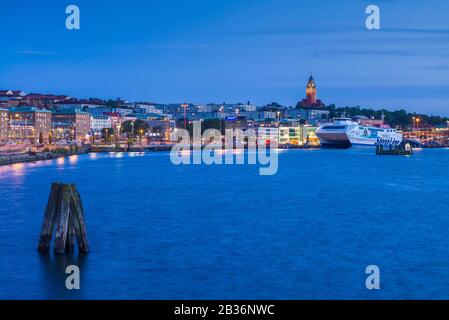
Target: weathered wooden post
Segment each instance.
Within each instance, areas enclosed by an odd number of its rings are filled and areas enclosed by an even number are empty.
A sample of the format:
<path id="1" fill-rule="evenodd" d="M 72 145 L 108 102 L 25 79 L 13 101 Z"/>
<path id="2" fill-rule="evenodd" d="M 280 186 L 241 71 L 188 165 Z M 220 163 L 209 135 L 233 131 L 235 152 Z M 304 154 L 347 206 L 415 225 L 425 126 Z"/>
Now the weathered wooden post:
<path id="1" fill-rule="evenodd" d="M 89 248 L 87 236 L 87 232 L 84 217 L 84 210 L 82 205 L 81 198 L 79 194 L 76 189 L 76 186 L 73 186 L 72 192 L 71 203 L 71 216 L 73 220 L 71 225 L 73 229 L 77 239 L 78 247 L 79 251 L 86 253 L 89 251 Z"/>
<path id="2" fill-rule="evenodd" d="M 52 186 L 47 205 L 41 230 L 39 242 L 38 251 L 44 253 L 49 251 L 53 234 L 54 226 L 56 221 L 57 213 L 59 210 L 58 206 L 60 205 L 58 200 L 60 196 L 60 184 L 56 183 L 53 183 Z"/>
<path id="3" fill-rule="evenodd" d="M 62 254 L 74 251 L 74 246 L 75 236 L 77 239 L 79 252 L 86 253 L 89 251 L 86 228 L 84 218 L 84 211 L 82 205 L 80 196 L 76 189 L 75 185 L 65 184 L 53 183 L 42 226 L 41 231 L 38 248 L 39 252 L 45 253 L 49 251 L 54 232 L 55 235 L 54 248 L 55 254 Z"/>

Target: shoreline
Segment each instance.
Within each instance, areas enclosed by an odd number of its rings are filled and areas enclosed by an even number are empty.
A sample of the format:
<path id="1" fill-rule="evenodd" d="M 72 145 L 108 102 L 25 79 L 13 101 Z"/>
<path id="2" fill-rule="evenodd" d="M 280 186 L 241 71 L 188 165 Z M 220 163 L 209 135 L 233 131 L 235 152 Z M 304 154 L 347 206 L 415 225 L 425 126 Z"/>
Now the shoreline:
<path id="1" fill-rule="evenodd" d="M 31 153 L 0 156 L 0 167 L 16 164 L 25 163 L 30 163 L 69 157 L 77 155 L 83 155 L 93 153 L 120 153 L 127 152 L 125 153 L 142 152 L 169 152 L 173 146 L 171 145 L 157 145 L 159 146 L 135 147 L 130 148 L 100 147 L 94 147 L 82 148 L 77 151 L 68 150 L 64 153 L 58 152 L 41 152 L 33 154 Z M 293 148 L 289 147 L 281 147 L 280 145 L 279 150 L 300 150 L 322 149 L 319 147 L 305 147 L 297 147 Z M 448 149 L 446 148 L 422 148 L 425 149 Z"/>
<path id="2" fill-rule="evenodd" d="M 78 151 L 68 150 L 64 153 L 60 152 L 45 152 L 31 153 L 15 154 L 0 156 L 0 167 L 5 166 L 16 164 L 25 163 L 30 163 L 42 161 L 51 160 L 73 156 L 78 155 L 83 155 L 93 153 L 106 153 L 115 152 L 113 153 L 128 152 L 130 153 L 135 152 L 163 152 L 170 151 L 172 147 L 171 145 L 162 145 L 160 146 L 153 146 L 142 148 L 137 147 L 127 148 L 105 147 L 104 148 L 98 147 L 88 147 L 82 148 Z"/>
<path id="3" fill-rule="evenodd" d="M 76 155 L 81 155 L 90 153 L 89 150 L 81 150 L 81 151 L 62 153 L 41 152 L 34 154 L 30 153 L 26 154 L 20 154 L 5 156 L 0 156 L 0 166 L 6 166 L 15 164 L 26 163 L 30 163 L 48 160 L 50 160 L 68 157 Z"/>

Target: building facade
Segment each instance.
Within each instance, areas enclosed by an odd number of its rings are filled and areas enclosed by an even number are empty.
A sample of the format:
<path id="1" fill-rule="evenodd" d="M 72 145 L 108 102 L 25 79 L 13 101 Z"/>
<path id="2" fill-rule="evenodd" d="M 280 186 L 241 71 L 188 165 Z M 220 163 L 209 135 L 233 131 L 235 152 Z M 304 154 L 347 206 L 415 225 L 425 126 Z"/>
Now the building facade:
<path id="1" fill-rule="evenodd" d="M 279 128 L 279 144 L 284 145 L 303 145 L 303 134 L 302 136 L 303 130 L 302 128 L 299 124 L 298 126 L 294 126 L 282 127 Z"/>
<path id="2" fill-rule="evenodd" d="M 257 141 L 259 145 L 267 145 L 273 142 L 277 143 L 279 139 L 279 128 L 277 127 L 261 127 L 257 128 Z"/>
<path id="3" fill-rule="evenodd" d="M 90 130 L 94 132 L 101 132 L 103 129 L 112 128 L 112 124 L 111 117 L 110 117 L 106 115 L 91 115 L 90 120 Z"/>
<path id="4" fill-rule="evenodd" d="M 69 134 L 70 140 L 74 140 L 78 142 L 84 142 L 89 134 L 90 130 L 90 114 L 85 112 L 73 111 L 62 111 L 53 113 L 53 117 L 52 120 L 54 129 L 60 132 L 63 130 Z"/>
<path id="5" fill-rule="evenodd" d="M 9 114 L 7 109 L 0 109 L 0 142 L 5 142 L 8 140 L 9 120 Z"/>
<path id="6" fill-rule="evenodd" d="M 9 109 L 10 133 L 12 136 L 18 139 L 38 139 L 39 142 L 48 142 L 50 138 L 52 125 L 52 114 L 50 111 L 33 107 L 20 107 Z"/>

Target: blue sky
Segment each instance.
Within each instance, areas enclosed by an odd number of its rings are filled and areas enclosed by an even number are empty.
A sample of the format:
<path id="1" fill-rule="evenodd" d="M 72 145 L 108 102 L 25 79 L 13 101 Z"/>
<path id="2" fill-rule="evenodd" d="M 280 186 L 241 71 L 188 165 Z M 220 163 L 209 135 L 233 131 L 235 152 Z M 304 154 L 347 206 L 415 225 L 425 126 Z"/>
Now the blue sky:
<path id="1" fill-rule="evenodd" d="M 334 103 L 340 106 L 353 105 L 393 109 L 404 108 L 410 111 L 449 115 L 449 3 L 444 0 L 303 1 L 299 0 L 182 0 L 112 1 L 96 0 L 48 1 L 4 1 L 0 15 L 2 35 L 0 55 L 0 88 L 22 89 L 27 92 L 49 92 L 79 97 L 122 98 L 133 100 L 160 102 L 252 102 L 261 105 L 275 101 L 287 105 L 293 105 L 305 95 L 305 82 L 312 71 L 317 81 L 319 98 L 328 103 Z M 365 8 L 369 3 L 380 6 L 382 31 L 369 31 L 365 29 Z M 70 4 L 79 5 L 81 12 L 81 31 L 69 31 L 65 29 L 65 7 Z"/>

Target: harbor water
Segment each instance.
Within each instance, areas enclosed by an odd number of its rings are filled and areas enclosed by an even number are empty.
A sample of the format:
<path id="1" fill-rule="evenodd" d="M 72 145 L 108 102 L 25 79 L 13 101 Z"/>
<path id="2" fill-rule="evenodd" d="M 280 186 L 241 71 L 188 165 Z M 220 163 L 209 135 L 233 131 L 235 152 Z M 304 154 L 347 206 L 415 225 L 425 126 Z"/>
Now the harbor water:
<path id="1" fill-rule="evenodd" d="M 204 165 L 176 166 L 172 164 L 168 153 L 92 154 L 55 160 L 0 167 L 0 299 L 388 299 L 448 299 L 449 292 L 449 150 L 417 150 L 412 157 L 376 156 L 374 149 L 342 150 L 292 150 L 279 152 L 279 172 L 272 176 L 260 176 L 257 165 Z M 84 257 L 77 254 L 59 257 L 39 255 L 36 249 L 44 211 L 52 182 L 76 183 L 83 200 L 91 252 Z M 65 287 L 66 265 L 79 265 L 81 272 L 81 291 L 68 291 Z M 379 265 L 381 290 L 368 291 L 365 287 L 366 267 L 370 265 Z"/>

